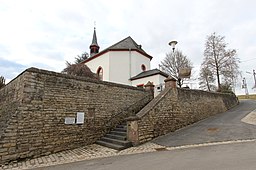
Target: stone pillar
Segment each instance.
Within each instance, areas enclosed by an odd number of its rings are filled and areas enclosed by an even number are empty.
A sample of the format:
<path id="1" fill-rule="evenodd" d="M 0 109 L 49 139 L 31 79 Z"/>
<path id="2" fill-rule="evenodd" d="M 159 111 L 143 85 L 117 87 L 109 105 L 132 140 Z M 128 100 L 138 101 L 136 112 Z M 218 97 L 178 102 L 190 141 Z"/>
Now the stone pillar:
<path id="1" fill-rule="evenodd" d="M 134 146 L 135 146 L 139 145 L 140 141 L 139 143 L 139 131 L 138 122 L 139 118 L 136 116 L 131 116 L 126 119 L 127 121 L 127 140 L 133 143 L 131 144 Z"/>
<path id="2" fill-rule="evenodd" d="M 176 80 L 177 82 L 177 80 L 170 76 L 168 78 L 164 80 L 165 82 L 165 86 L 166 88 L 170 87 L 173 88 L 177 88 Z"/>
<path id="3" fill-rule="evenodd" d="M 144 85 L 146 91 L 150 91 L 153 97 L 154 95 L 154 87 L 155 87 L 152 82 L 148 81 L 146 85 Z"/>

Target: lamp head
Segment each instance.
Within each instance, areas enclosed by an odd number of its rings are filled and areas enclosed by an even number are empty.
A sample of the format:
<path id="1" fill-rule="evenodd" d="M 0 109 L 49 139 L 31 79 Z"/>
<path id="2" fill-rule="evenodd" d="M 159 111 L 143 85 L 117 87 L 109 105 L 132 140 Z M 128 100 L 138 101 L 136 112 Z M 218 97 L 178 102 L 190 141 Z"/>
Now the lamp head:
<path id="1" fill-rule="evenodd" d="M 172 47 L 173 53 L 175 49 L 175 46 L 178 42 L 174 40 L 174 41 L 169 42 L 169 45 Z"/>

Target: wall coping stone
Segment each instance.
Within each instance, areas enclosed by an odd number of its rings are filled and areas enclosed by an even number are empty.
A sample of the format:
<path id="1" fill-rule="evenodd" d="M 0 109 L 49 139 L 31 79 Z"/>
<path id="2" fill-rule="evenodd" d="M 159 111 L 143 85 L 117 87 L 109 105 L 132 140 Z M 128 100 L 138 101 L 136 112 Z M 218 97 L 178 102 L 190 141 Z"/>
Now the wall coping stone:
<path id="1" fill-rule="evenodd" d="M 137 113 L 138 118 L 140 118 L 140 119 L 145 116 L 148 112 L 156 106 L 164 97 L 172 88 L 168 87 L 169 88 L 166 88 L 159 94 L 150 102 L 149 103 L 149 104 L 144 107 L 141 111 Z"/>
<path id="2" fill-rule="evenodd" d="M 99 80 L 92 79 L 92 78 L 78 76 L 70 75 L 61 73 L 53 72 L 55 71 L 50 71 L 42 69 L 34 68 L 36 67 L 32 67 L 30 68 L 29 68 L 20 73 L 20 74 L 9 82 L 5 87 L 20 76 L 26 73 L 27 72 L 38 73 L 48 75 L 57 76 L 55 77 L 60 77 L 68 79 L 72 79 L 80 81 L 85 81 L 93 83 L 106 85 L 118 87 L 129 89 L 141 91 L 145 91 L 145 89 L 137 87 L 121 84 Z"/>
<path id="3" fill-rule="evenodd" d="M 176 89 L 187 91 L 193 91 L 203 93 L 201 92 L 206 93 L 210 94 L 209 93 L 216 95 L 224 95 L 237 96 L 235 94 L 229 93 L 218 92 L 208 91 L 197 89 L 182 88 L 178 88 Z"/>
<path id="4" fill-rule="evenodd" d="M 127 121 L 134 121 L 142 119 L 136 115 L 135 116 L 131 116 L 125 119 Z"/>
<path id="5" fill-rule="evenodd" d="M 163 99 L 166 94 L 168 94 L 169 91 L 173 89 L 178 91 L 178 92 L 182 90 L 185 91 L 191 91 L 198 92 L 202 93 L 202 92 L 206 94 L 208 93 L 213 94 L 218 96 L 221 95 L 226 95 L 235 96 L 234 94 L 228 93 L 212 92 L 205 91 L 196 89 L 191 90 L 193 89 L 179 88 L 174 88 L 168 87 L 166 88 L 157 96 L 150 102 L 139 112 L 135 115 L 140 119 L 143 117 L 152 109 Z M 133 119 L 132 117 L 131 119 Z"/>

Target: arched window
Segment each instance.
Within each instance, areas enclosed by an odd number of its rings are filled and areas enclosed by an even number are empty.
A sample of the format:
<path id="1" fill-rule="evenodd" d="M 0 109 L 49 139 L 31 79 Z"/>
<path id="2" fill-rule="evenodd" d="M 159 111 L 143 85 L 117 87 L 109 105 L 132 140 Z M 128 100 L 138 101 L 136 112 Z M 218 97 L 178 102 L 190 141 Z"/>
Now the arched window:
<path id="1" fill-rule="evenodd" d="M 100 80 L 103 80 L 103 70 L 101 66 L 97 69 L 97 74 Z"/>
<path id="2" fill-rule="evenodd" d="M 141 66 L 142 71 L 146 71 L 146 67 L 143 63 Z"/>

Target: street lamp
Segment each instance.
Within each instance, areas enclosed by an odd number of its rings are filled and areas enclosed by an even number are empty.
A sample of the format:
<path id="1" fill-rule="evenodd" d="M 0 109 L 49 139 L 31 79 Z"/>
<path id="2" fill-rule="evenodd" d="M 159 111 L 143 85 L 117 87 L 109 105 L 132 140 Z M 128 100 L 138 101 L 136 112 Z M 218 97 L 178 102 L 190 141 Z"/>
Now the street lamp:
<path id="1" fill-rule="evenodd" d="M 253 88 L 256 88 L 256 74 L 255 70 L 253 70 L 254 82 L 255 83 Z"/>
<path id="2" fill-rule="evenodd" d="M 251 74 L 253 75 L 254 81 L 254 85 L 252 89 L 256 88 L 256 73 L 254 69 L 253 68 L 253 72 L 252 73 L 247 71 L 246 72 L 246 73 Z"/>
<path id="3" fill-rule="evenodd" d="M 175 46 L 178 42 L 174 40 L 168 43 L 172 48 L 174 54 Z M 159 70 L 161 70 L 162 66 L 162 65 L 159 64 Z M 173 54 L 172 53 L 172 55 L 173 55 Z M 174 59 L 175 59 L 175 58 L 174 57 Z"/>
<path id="4" fill-rule="evenodd" d="M 244 87 L 245 91 L 245 95 L 248 96 L 249 94 L 246 81 L 245 76 L 242 80 L 243 85 L 242 83 L 242 90 Z"/>
<path id="5" fill-rule="evenodd" d="M 169 42 L 169 45 L 172 47 L 173 53 L 175 49 L 175 46 L 178 42 L 174 40 L 174 41 Z"/>

